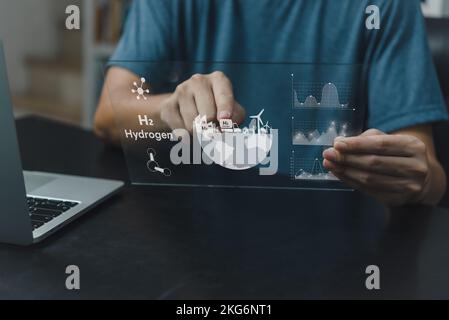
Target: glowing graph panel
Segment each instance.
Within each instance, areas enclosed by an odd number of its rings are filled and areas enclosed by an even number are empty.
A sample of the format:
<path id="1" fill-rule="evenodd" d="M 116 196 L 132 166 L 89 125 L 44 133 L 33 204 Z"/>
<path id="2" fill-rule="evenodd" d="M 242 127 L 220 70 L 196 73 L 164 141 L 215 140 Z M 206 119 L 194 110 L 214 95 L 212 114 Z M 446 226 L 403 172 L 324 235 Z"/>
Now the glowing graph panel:
<path id="1" fill-rule="evenodd" d="M 137 80 L 126 83 L 129 99 L 122 99 L 119 93 L 109 88 L 108 92 L 117 122 L 120 127 L 122 143 L 132 183 L 142 185 L 279 188 L 339 190 L 348 188 L 323 167 L 322 152 L 333 144 L 336 137 L 358 135 L 365 119 L 363 113 L 365 100 L 359 93 L 360 75 L 358 66 L 346 65 L 287 64 L 204 62 L 178 62 L 137 61 L 127 63 L 142 71 Z M 192 121 L 192 131 L 188 132 L 182 128 L 166 131 L 164 123 L 145 108 L 153 103 L 155 95 L 170 93 L 195 74 L 208 74 L 215 71 L 222 71 L 231 81 L 236 99 L 246 112 L 243 122 L 233 119 L 210 119 L 201 115 Z M 140 119 L 148 119 L 145 123 Z"/>
<path id="2" fill-rule="evenodd" d="M 318 121 L 316 122 L 297 121 L 296 118 L 292 118 L 293 126 L 293 134 L 292 141 L 293 145 L 314 146 L 331 146 L 334 144 L 334 140 L 338 137 L 344 137 L 348 136 L 349 123 L 338 123 L 337 121 L 321 122 Z"/>
<path id="3" fill-rule="evenodd" d="M 351 111 L 355 111 L 356 107 L 350 105 L 349 100 L 352 94 L 352 90 L 351 86 L 345 83 L 340 83 L 338 84 L 330 82 L 326 83 L 316 82 L 296 82 L 294 73 L 292 76 L 292 102 L 293 108 L 300 109 L 335 109 Z"/>
<path id="4" fill-rule="evenodd" d="M 295 158 L 295 154 L 293 151 L 291 161 L 292 161 L 291 168 L 291 179 L 297 181 L 338 181 L 340 180 L 330 172 L 326 171 L 323 166 L 323 158 L 308 159 L 300 158 Z"/>

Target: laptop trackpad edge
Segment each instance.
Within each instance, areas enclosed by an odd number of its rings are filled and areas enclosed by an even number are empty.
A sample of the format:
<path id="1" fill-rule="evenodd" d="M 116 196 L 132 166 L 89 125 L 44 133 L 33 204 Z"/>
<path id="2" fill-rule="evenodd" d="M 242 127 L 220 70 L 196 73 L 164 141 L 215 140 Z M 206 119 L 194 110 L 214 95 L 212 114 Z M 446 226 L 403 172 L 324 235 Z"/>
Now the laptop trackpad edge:
<path id="1" fill-rule="evenodd" d="M 38 189 L 56 180 L 56 178 L 48 175 L 38 174 L 36 174 L 24 172 L 24 179 L 25 183 L 26 193 L 29 194 Z"/>

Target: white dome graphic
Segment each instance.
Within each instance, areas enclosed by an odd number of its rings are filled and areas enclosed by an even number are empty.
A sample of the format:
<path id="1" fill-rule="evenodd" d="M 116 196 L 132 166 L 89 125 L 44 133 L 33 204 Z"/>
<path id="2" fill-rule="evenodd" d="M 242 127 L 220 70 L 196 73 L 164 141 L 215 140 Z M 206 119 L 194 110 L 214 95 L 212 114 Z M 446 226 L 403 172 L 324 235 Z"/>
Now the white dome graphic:
<path id="1" fill-rule="evenodd" d="M 207 122 L 206 117 L 198 116 L 194 122 L 194 134 L 199 141 L 205 155 L 216 164 L 231 170 L 246 170 L 254 167 L 263 162 L 268 156 L 273 143 L 273 136 L 268 123 L 264 124 L 261 117 L 264 111 L 263 109 L 258 115 L 250 117 L 252 120 L 249 127 L 241 129 L 231 120 L 220 120 L 220 126 L 218 127 L 212 122 Z"/>

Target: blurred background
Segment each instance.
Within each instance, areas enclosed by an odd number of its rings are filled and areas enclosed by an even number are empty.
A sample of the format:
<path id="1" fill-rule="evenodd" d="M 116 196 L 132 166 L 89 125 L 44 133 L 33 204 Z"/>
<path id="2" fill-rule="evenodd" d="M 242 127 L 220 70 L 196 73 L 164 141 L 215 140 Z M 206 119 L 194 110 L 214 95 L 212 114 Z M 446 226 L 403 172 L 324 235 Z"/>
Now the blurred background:
<path id="1" fill-rule="evenodd" d="M 8 71 L 16 116 L 35 114 L 87 127 L 91 127 L 103 76 L 101 65 L 112 53 L 121 34 L 123 25 L 132 0 L 0 0 L 0 37 L 4 42 L 6 51 Z M 444 17 L 449 17 L 449 0 L 428 0 L 423 3 L 423 11 L 427 17 L 432 17 L 432 21 L 440 20 Z M 81 31 L 68 31 L 65 27 L 65 8 L 72 3 L 81 7 Z M 449 35 L 448 23 L 433 27 Z M 440 42 L 435 42 L 433 46 L 441 46 Z M 439 70 L 440 74 L 445 71 Z"/>
<path id="2" fill-rule="evenodd" d="M 112 54 L 119 39 L 131 0 L 0 0 L 0 38 L 4 43 L 10 84 L 16 116 L 19 117 L 31 114 L 35 114 L 74 124 L 90 127 L 102 82 L 102 63 Z M 81 11 L 81 30 L 66 30 L 65 25 L 66 15 L 65 10 L 68 5 L 78 5 Z"/>

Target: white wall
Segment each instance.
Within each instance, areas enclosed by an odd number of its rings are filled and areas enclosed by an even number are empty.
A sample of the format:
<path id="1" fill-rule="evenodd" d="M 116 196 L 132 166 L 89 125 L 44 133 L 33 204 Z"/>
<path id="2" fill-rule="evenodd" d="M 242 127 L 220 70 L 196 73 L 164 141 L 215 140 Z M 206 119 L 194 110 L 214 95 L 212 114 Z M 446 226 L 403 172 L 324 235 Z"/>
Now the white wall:
<path id="1" fill-rule="evenodd" d="M 423 9 L 424 15 L 430 17 L 440 17 L 449 16 L 449 0 L 428 0 L 422 5 Z"/>
<path id="2" fill-rule="evenodd" d="M 24 91 L 27 87 L 27 73 L 24 64 L 25 59 L 28 55 L 50 57 L 57 52 L 57 45 L 58 25 L 64 26 L 63 22 L 65 6 L 62 5 L 69 0 L 0 0 L 0 38 L 4 43 L 7 59 L 7 64 L 10 84 L 12 93 Z"/>

